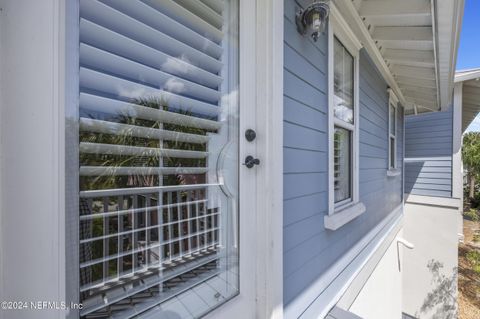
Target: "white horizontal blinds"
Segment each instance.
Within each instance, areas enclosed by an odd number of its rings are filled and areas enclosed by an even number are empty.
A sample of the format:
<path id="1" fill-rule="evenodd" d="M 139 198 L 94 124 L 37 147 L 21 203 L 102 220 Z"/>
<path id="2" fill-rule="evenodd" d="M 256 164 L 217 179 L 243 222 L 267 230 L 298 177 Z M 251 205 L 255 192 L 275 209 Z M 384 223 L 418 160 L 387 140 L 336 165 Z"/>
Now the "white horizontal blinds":
<path id="1" fill-rule="evenodd" d="M 237 258 L 235 244 L 234 201 L 219 189 L 238 182 L 238 171 L 222 172 L 221 184 L 217 179 L 218 158 L 238 135 L 232 133 L 237 124 L 229 122 L 239 117 L 231 112 L 236 110 L 236 71 L 236 39 L 232 37 L 237 26 L 235 1 L 211 0 L 80 0 L 80 97 L 79 142 L 80 164 L 80 284 L 81 300 L 85 307 L 81 311 L 82 318 L 130 318 L 154 311 L 165 302 L 179 301 L 182 306 L 178 313 L 189 313 L 188 318 L 200 316 L 238 292 Z M 209 291 L 216 301 L 205 303 L 199 295 L 200 290 Z M 196 299 L 198 303 L 181 303 L 185 297 Z M 235 149 L 230 155 L 238 156 Z"/>
<path id="2" fill-rule="evenodd" d="M 389 168 L 396 168 L 396 113 L 396 109 L 395 102 L 391 100 L 389 103 Z"/>
<path id="3" fill-rule="evenodd" d="M 345 129 L 338 127 L 334 128 L 334 200 L 336 204 L 351 197 L 351 136 L 351 132 Z"/>

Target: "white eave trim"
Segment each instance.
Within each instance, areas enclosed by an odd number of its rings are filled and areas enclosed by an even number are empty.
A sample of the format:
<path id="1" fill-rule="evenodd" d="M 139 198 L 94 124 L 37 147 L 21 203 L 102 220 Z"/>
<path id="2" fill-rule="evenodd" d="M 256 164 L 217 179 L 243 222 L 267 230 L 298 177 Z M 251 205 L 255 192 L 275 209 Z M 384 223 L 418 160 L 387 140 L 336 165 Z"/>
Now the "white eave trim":
<path id="1" fill-rule="evenodd" d="M 478 78 L 480 78 L 480 69 L 474 69 L 470 70 L 460 71 L 456 73 L 454 81 L 455 83 L 467 81 L 472 80 Z"/>
<path id="2" fill-rule="evenodd" d="M 338 0 L 334 0 L 338 10 L 340 10 L 345 20 L 349 22 L 357 37 L 365 48 L 387 83 L 395 93 L 402 105 L 410 107 L 411 103 L 407 103 L 397 83 L 385 61 L 384 58 L 378 49 L 375 43 L 360 17 L 356 8 L 352 1 Z"/>
<path id="3" fill-rule="evenodd" d="M 342 44 L 347 47 L 348 51 L 353 52 L 357 52 L 363 47 L 361 42 L 360 42 L 348 23 L 347 23 L 338 9 L 334 3 L 330 3 L 330 18 L 336 34 L 339 33 L 343 35 L 341 39 Z"/>
<path id="4" fill-rule="evenodd" d="M 437 43 L 438 53 L 437 51 L 440 84 L 439 87 L 440 91 L 441 105 L 442 110 L 447 109 L 450 105 L 453 92 L 455 72 L 460 35 L 464 10 L 464 0 L 449 1 L 439 0 L 434 1 L 437 17 Z M 446 46 L 450 47 L 447 50 Z"/>

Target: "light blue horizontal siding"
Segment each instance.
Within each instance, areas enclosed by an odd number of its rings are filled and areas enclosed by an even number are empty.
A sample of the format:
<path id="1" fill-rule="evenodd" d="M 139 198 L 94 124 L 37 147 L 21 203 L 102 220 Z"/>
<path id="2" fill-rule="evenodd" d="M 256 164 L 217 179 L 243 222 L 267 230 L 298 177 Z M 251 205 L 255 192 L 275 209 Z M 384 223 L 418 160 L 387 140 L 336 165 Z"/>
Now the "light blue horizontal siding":
<path id="1" fill-rule="evenodd" d="M 405 117 L 405 127 L 405 192 L 417 195 L 451 197 L 452 171 L 452 111 L 451 108 L 444 112 L 437 112 Z"/>
<path id="2" fill-rule="evenodd" d="M 328 138 L 327 134 L 328 122 L 327 44 L 326 36 L 322 35 L 316 44 L 310 38 L 301 36 L 296 29 L 294 17 L 298 2 L 285 0 L 284 59 L 284 252 L 284 302 L 287 304 L 306 289 L 391 211 L 401 203 L 402 185 L 402 176 L 387 177 L 388 153 L 388 104 L 387 85 L 363 50 L 360 59 L 360 117 L 359 121 L 360 191 L 360 198 L 367 208 L 367 212 L 336 231 L 329 231 L 324 228 L 323 220 L 328 208 Z M 403 118 L 402 111 L 398 112 L 397 151 L 398 167 L 402 170 L 403 146 Z"/>

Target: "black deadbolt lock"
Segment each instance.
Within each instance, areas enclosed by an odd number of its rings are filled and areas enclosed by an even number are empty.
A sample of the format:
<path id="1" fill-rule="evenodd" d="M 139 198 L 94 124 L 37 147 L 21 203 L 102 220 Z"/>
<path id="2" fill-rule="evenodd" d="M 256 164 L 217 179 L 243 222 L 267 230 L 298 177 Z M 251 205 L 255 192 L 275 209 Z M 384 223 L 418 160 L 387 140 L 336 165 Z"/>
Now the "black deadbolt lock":
<path id="1" fill-rule="evenodd" d="M 255 131 L 251 129 L 247 129 L 245 132 L 245 137 L 247 141 L 252 142 L 256 137 L 256 133 Z"/>
<path id="2" fill-rule="evenodd" d="M 244 165 L 248 168 L 252 168 L 256 165 L 258 165 L 260 164 L 260 160 L 249 155 L 245 159 Z"/>

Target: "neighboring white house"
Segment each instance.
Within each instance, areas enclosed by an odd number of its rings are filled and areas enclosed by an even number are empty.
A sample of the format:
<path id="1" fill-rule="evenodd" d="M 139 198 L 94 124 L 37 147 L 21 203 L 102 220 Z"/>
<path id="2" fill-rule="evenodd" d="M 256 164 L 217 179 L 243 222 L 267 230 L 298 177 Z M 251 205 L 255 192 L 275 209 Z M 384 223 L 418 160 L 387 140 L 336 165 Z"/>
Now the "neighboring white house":
<path id="1" fill-rule="evenodd" d="M 457 244 L 462 232 L 461 134 L 480 109 L 479 70 L 454 73 L 463 11 L 463 0 L 47 0 L 0 0 L 0 302 L 0 319 L 59 318 L 237 318 L 334 319 L 455 318 L 457 313 Z"/>

